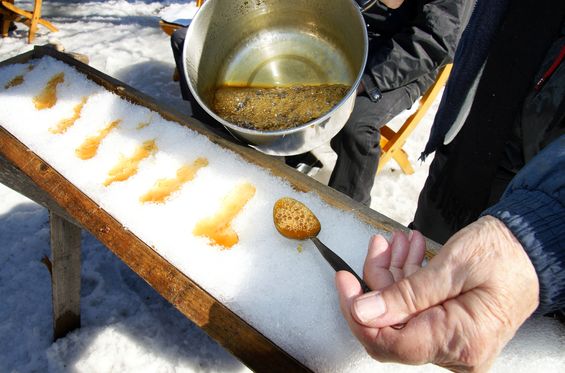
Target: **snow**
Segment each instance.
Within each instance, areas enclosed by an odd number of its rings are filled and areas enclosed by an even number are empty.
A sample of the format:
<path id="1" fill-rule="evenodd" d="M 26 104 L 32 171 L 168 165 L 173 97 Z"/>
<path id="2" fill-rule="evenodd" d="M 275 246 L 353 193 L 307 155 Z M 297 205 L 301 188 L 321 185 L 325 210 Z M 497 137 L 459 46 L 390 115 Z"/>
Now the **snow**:
<path id="1" fill-rule="evenodd" d="M 0 263 L 4 264 L 0 272 L 0 346 L 0 371 L 48 371 L 111 372 L 134 371 L 162 372 L 177 371 L 247 371 L 245 367 L 171 306 L 91 235 L 83 232 L 83 251 L 81 309 L 82 327 L 56 342 L 51 342 L 51 295 L 48 271 L 39 260 L 49 254 L 48 211 L 0 184 Z M 185 3 L 178 1 L 153 2 L 147 1 L 49 1 L 44 4 L 43 15 L 61 29 L 58 33 L 49 33 L 40 26 L 36 44 L 57 40 L 69 51 L 87 54 L 90 58 L 90 65 L 152 96 L 169 106 L 188 114 L 190 108 L 181 100 L 177 83 L 171 80 L 174 65 L 168 39 L 158 26 L 158 16 L 163 9 Z M 408 224 L 415 210 L 418 193 L 426 177 L 429 163 L 421 164 L 415 160 L 423 147 L 438 102 L 409 139 L 405 147 L 415 168 L 415 174 L 406 177 L 392 161 L 378 176 L 372 194 L 372 208 L 404 224 Z M 506 370 L 510 367 L 517 371 L 563 371 L 565 364 L 565 328 L 551 320 L 534 318 L 523 327 L 495 364 L 494 371 Z M 26 28 L 20 25 L 14 36 L 0 40 L 0 60 L 28 51 L 32 47 L 25 44 Z M 325 147 L 315 150 L 324 163 L 324 169 L 314 177 L 323 182 L 327 181 L 335 155 Z M 231 303 L 237 307 L 237 301 L 253 302 L 252 293 Z M 30 2 L 21 1 L 19 5 L 31 7 Z"/>

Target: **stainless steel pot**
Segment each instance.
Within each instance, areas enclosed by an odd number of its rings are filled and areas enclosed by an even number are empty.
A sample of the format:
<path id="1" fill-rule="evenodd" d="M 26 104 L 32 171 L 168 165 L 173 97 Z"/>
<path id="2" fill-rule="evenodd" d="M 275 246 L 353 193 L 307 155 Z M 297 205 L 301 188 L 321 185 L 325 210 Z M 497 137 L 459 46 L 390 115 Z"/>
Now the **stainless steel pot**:
<path id="1" fill-rule="evenodd" d="M 300 154 L 328 142 L 345 124 L 353 108 L 356 92 L 367 58 L 368 42 L 365 24 L 361 13 L 362 9 L 370 6 L 376 1 L 362 1 L 358 4 L 351 0 L 240 0 L 207 0 L 198 12 L 188 29 L 183 51 L 184 73 L 191 91 L 201 106 L 236 137 L 265 153 L 278 156 Z M 351 86 L 345 97 L 329 112 L 320 118 L 294 128 L 274 131 L 260 131 L 240 127 L 221 118 L 212 110 L 213 96 L 216 88 L 225 84 L 249 86 L 277 86 L 293 84 L 345 84 Z"/>

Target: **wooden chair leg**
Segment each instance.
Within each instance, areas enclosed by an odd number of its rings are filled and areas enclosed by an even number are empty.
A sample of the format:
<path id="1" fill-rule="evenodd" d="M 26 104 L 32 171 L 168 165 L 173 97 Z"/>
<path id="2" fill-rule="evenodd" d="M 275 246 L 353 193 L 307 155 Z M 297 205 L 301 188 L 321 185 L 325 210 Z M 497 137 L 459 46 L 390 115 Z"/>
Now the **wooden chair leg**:
<path id="1" fill-rule="evenodd" d="M 28 43 L 31 43 L 34 39 L 39 24 L 43 25 L 51 31 L 55 32 L 59 30 L 51 23 L 41 18 L 42 0 L 35 0 L 34 6 L 34 10 L 31 12 L 18 8 L 13 4 L 13 0 L 0 0 L 2 5 L 12 16 L 11 20 L 15 20 L 26 24 L 29 28 Z M 4 35 L 4 29 L 5 25 L 3 22 L 2 27 L 2 35 L 7 36 L 7 31 Z"/>
<path id="2" fill-rule="evenodd" d="M 400 148 L 399 150 L 394 152 L 393 154 L 393 158 L 397 163 L 400 167 L 404 174 L 409 175 L 413 174 L 414 170 L 409 160 L 408 155 L 404 150 L 405 149 Z"/>
<path id="3" fill-rule="evenodd" d="M 452 66 L 450 63 L 442 68 L 434 83 L 420 99 L 417 104 L 418 108 L 404 123 L 397 132 L 386 126 L 382 127 L 380 131 L 381 137 L 380 145 L 382 150 L 382 153 L 377 172 L 381 171 L 385 163 L 392 158 L 397 162 L 405 174 L 413 174 L 414 170 L 409 161 L 406 153 L 402 148 L 407 138 L 421 121 L 448 79 Z"/>
<path id="4" fill-rule="evenodd" d="M 80 281 L 81 259 L 81 229 L 53 212 L 50 212 L 51 245 L 52 255 L 52 294 L 53 316 L 54 339 L 60 338 L 76 328 L 80 327 Z"/>
<path id="5" fill-rule="evenodd" d="M 5 17 L 7 16 L 4 16 L 1 26 L 1 33 L 2 37 L 7 37 L 9 32 L 10 21 L 6 20 Z"/>
<path id="6" fill-rule="evenodd" d="M 410 162 L 407 154 L 402 147 L 394 148 L 383 153 L 379 159 L 379 163 L 377 173 L 378 173 L 382 170 L 384 166 L 391 158 L 395 160 L 401 169 L 405 174 L 410 175 L 414 173 L 414 170 Z M 381 148 L 386 150 L 386 147 L 381 143 Z"/>
<path id="7" fill-rule="evenodd" d="M 7 37 L 9 33 L 10 24 L 14 21 L 15 18 L 9 11 L 0 9 L 0 13 L 2 16 L 2 21 L 0 26 L 1 30 L 0 29 L 2 38 L 3 37 Z"/>
<path id="8" fill-rule="evenodd" d="M 28 43 L 32 43 L 35 37 L 35 34 L 37 30 L 38 24 L 41 14 L 42 0 L 35 0 L 34 7 L 32 14 L 31 22 L 30 24 L 28 36 Z"/>

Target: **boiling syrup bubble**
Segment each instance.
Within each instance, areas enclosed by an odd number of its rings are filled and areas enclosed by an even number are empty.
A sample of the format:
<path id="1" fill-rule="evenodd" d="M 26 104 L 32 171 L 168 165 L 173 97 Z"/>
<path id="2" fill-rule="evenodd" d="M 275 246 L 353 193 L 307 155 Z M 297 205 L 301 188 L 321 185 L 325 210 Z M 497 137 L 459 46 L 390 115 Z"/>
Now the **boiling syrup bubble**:
<path id="1" fill-rule="evenodd" d="M 321 229 L 320 222 L 310 209 L 302 203 L 292 198 L 284 197 L 275 202 L 273 210 L 273 218 L 276 229 L 284 236 L 291 239 L 304 240 L 317 236 Z"/>

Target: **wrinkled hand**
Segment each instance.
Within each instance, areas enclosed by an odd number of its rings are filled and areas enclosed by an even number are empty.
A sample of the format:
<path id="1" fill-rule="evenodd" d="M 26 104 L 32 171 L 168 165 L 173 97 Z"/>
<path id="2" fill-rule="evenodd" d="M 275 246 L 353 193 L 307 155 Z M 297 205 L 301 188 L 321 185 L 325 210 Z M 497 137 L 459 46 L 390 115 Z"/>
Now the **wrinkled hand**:
<path id="1" fill-rule="evenodd" d="M 394 361 L 409 364 L 422 364 L 430 362 L 456 371 L 485 371 L 519 327 L 538 306 L 539 284 L 535 270 L 523 248 L 503 223 L 487 215 L 455 234 L 424 268 L 419 267 L 424 255 L 425 241 L 420 232 L 413 232 L 410 237 L 396 231 L 390 244 L 380 235 L 371 239 L 364 269 L 364 278 L 368 285 L 377 290 L 363 295 L 358 281 L 349 273 L 341 271 L 336 274 L 336 283 L 340 298 L 341 309 L 352 331 L 373 358 L 382 361 Z M 400 331 L 390 326 L 406 324 Z"/>

